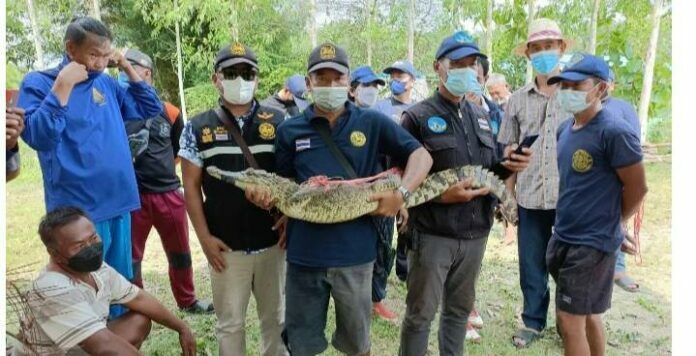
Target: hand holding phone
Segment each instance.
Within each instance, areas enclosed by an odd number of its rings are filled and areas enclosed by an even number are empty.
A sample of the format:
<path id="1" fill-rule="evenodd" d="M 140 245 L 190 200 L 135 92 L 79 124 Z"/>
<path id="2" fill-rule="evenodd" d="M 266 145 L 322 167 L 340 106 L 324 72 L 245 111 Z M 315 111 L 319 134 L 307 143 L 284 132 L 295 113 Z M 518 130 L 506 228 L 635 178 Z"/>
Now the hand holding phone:
<path id="1" fill-rule="evenodd" d="M 526 136 L 517 148 L 513 153 L 516 154 L 522 154 L 522 149 L 525 148 L 530 148 L 536 140 L 538 137 L 538 135 L 528 135 L 530 136 Z"/>

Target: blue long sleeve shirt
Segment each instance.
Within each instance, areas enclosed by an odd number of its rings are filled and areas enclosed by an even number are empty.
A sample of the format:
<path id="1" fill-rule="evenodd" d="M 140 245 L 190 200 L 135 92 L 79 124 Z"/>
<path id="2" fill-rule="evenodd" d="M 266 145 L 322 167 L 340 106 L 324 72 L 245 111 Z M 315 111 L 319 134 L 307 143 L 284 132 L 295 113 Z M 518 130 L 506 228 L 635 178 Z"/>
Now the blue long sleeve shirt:
<path id="1" fill-rule="evenodd" d="M 72 205 L 84 209 L 95 222 L 103 221 L 140 208 L 137 185 L 123 120 L 137 120 L 157 116 L 164 110 L 155 90 L 144 82 L 131 82 L 128 88 L 121 87 L 116 80 L 103 73 L 89 73 L 88 79 L 78 84 L 73 88 L 66 106 L 61 106 L 60 102 L 51 89 L 61 69 L 70 62 L 67 56 L 57 68 L 30 73 L 25 76 L 20 89 L 18 105 L 25 109 L 25 129 L 21 136 L 28 145 L 37 151 L 42 172 L 47 212 L 62 206 Z"/>

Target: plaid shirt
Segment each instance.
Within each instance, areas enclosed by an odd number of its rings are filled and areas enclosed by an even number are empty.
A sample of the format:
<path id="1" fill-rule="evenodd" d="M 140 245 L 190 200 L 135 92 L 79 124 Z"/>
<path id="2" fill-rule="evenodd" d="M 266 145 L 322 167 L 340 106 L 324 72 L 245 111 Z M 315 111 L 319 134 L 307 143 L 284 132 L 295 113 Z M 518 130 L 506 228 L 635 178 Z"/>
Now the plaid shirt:
<path id="1" fill-rule="evenodd" d="M 530 164 L 527 169 L 517 174 L 516 193 L 519 205 L 525 208 L 547 210 L 555 209 L 558 200 L 559 182 L 556 147 L 557 143 L 556 133 L 560 123 L 572 117 L 571 113 L 563 111 L 560 107 L 555 94 L 549 97 L 542 93 L 534 82 L 526 85 L 512 94 L 508 102 L 498 136 L 498 142 L 505 144 L 520 143 L 524 137 L 536 134 L 540 135 L 531 147 L 534 152 Z"/>

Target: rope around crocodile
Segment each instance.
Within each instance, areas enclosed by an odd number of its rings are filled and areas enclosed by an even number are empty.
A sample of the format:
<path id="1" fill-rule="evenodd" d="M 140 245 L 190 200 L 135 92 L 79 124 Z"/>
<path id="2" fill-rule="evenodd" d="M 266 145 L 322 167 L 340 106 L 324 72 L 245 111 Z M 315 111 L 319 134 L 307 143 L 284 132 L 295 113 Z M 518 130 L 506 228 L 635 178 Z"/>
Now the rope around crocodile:
<path id="1" fill-rule="evenodd" d="M 349 221 L 372 212 L 377 208 L 378 203 L 369 201 L 369 197 L 378 192 L 396 190 L 400 185 L 401 177 L 398 170 L 389 170 L 374 176 L 352 180 L 332 180 L 325 176 L 312 177 L 302 184 L 298 184 L 291 180 L 263 170 L 248 169 L 240 172 L 225 171 L 210 165 L 206 170 L 213 177 L 232 184 L 244 190 L 248 187 L 256 186 L 269 190 L 277 208 L 286 215 L 292 218 L 317 223 L 336 223 Z M 510 223 L 517 225 L 517 204 L 513 196 L 506 188 L 504 182 L 490 171 L 480 166 L 463 166 L 437 172 L 429 175 L 413 193 L 406 203 L 407 208 L 422 204 L 438 197 L 450 187 L 460 181 L 472 177 L 472 188 L 489 188 L 492 194 L 500 200 L 502 216 Z"/>

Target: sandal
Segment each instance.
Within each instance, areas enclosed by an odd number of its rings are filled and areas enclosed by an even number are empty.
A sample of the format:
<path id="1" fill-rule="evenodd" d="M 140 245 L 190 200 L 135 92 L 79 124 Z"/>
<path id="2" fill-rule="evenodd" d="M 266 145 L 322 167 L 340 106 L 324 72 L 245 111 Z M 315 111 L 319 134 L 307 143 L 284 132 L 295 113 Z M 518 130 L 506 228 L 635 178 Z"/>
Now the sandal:
<path id="1" fill-rule="evenodd" d="M 634 280 L 626 275 L 623 275 L 622 277 L 614 280 L 614 283 L 621 288 L 628 292 L 634 293 L 639 291 L 640 287 Z"/>
<path id="2" fill-rule="evenodd" d="M 541 333 L 539 331 L 529 328 L 525 327 L 521 328 L 513 335 L 512 340 L 513 345 L 519 348 L 524 348 L 530 345 L 534 341 L 541 337 Z"/>
<path id="3" fill-rule="evenodd" d="M 477 329 L 479 329 L 483 328 L 483 321 L 480 315 L 477 311 L 473 310 L 470 314 L 468 318 L 468 323 L 472 326 Z"/>
<path id="4" fill-rule="evenodd" d="M 466 329 L 465 340 L 470 341 L 476 343 L 480 343 L 481 341 L 481 337 L 479 333 L 477 331 L 471 324 L 472 323 L 468 323 Z"/>

